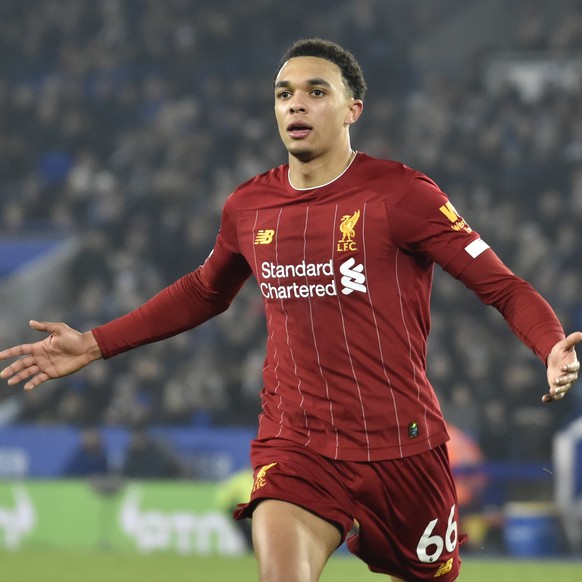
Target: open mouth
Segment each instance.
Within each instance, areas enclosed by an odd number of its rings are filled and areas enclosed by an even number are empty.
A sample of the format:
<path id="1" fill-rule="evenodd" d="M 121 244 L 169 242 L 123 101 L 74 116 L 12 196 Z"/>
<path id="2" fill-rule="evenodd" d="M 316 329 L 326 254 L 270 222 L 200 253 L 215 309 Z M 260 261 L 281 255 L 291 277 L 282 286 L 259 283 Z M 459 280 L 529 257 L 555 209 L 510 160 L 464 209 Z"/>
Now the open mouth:
<path id="1" fill-rule="evenodd" d="M 300 139 L 305 137 L 312 131 L 312 127 L 303 123 L 299 122 L 293 122 L 287 126 L 287 131 L 289 136 L 295 139 Z"/>

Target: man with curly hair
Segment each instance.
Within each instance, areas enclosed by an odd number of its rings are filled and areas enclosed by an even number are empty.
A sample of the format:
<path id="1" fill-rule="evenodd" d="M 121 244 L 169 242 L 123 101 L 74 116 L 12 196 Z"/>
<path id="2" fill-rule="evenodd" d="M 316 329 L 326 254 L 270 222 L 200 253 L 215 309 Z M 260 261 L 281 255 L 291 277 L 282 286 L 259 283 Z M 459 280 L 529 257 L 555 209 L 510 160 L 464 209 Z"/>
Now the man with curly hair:
<path id="1" fill-rule="evenodd" d="M 258 434 L 251 447 L 253 484 L 249 502 L 236 509 L 236 519 L 252 517 L 253 541 L 262 582 L 312 582 L 318 580 L 327 560 L 346 537 L 349 549 L 374 571 L 392 576 L 392 580 L 456 580 L 460 570 L 457 498 L 446 447 L 449 438 L 436 395 L 426 375 L 426 347 L 430 324 L 430 292 L 435 262 L 474 292 L 483 302 L 498 309 L 514 332 L 546 365 L 549 388 L 542 401 L 561 400 L 577 378 L 579 366 L 575 351 L 582 332 L 566 335 L 551 307 L 531 286 L 509 270 L 430 178 L 400 163 L 374 158 L 352 148 L 349 129 L 363 114 L 366 83 L 354 55 L 337 44 L 318 38 L 297 41 L 281 59 L 273 83 L 276 118 L 280 137 L 288 153 L 288 162 L 240 185 L 226 201 L 215 246 L 205 262 L 129 314 L 81 334 L 62 323 L 30 322 L 33 328 L 51 335 L 40 341 L 1 351 L 0 359 L 20 357 L 0 373 L 12 385 L 24 380 L 26 390 L 78 370 L 90 363 L 192 329 L 225 310 L 247 279 L 253 274 L 263 297 L 268 333 Z"/>

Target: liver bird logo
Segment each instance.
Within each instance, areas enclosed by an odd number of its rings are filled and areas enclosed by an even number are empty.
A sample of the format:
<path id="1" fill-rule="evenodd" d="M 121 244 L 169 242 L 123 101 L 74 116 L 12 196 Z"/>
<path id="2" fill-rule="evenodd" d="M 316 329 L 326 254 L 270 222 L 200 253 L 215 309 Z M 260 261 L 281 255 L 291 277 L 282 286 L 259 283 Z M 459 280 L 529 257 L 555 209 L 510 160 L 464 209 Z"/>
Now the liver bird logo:
<path id="1" fill-rule="evenodd" d="M 351 242 L 355 236 L 355 227 L 360 217 L 360 210 L 356 210 L 352 215 L 344 215 L 341 220 L 339 228 L 343 236 L 340 242 Z"/>
<path id="2" fill-rule="evenodd" d="M 360 210 L 356 210 L 352 215 L 346 215 L 342 216 L 339 227 L 342 237 L 340 241 L 338 241 L 338 251 L 356 250 L 355 244 L 353 240 L 355 236 L 355 227 L 360 217 Z"/>
<path id="3" fill-rule="evenodd" d="M 268 470 L 277 465 L 278 463 L 275 462 L 262 466 L 257 473 L 255 479 L 253 490 L 254 491 L 262 487 L 266 484 L 266 474 Z"/>

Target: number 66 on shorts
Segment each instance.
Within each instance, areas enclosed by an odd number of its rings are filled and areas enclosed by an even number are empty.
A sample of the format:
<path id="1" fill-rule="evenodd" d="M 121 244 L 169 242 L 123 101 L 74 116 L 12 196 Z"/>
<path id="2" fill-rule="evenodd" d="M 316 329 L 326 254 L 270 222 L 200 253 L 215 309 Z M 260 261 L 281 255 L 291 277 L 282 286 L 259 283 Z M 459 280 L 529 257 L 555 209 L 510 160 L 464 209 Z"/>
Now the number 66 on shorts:
<path id="1" fill-rule="evenodd" d="M 428 563 L 433 563 L 439 559 L 444 549 L 449 553 L 453 553 L 457 545 L 458 535 L 457 523 L 454 518 L 455 516 L 455 504 L 451 508 L 446 529 L 444 536 L 439 535 L 438 518 L 434 519 L 428 523 L 420 539 L 416 549 L 417 556 L 421 562 Z"/>

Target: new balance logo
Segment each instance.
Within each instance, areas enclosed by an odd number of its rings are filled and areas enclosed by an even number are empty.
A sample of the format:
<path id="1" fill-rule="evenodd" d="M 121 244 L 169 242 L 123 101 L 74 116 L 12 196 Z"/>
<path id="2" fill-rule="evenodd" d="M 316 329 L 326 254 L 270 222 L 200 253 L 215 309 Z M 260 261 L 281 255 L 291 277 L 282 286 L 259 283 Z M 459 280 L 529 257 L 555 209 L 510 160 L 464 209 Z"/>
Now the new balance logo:
<path id="1" fill-rule="evenodd" d="M 254 243 L 256 245 L 270 244 L 273 240 L 274 235 L 276 230 L 270 229 L 262 229 L 257 232 Z"/>
<path id="2" fill-rule="evenodd" d="M 342 263 L 339 269 L 341 274 L 343 275 L 341 279 L 342 289 L 343 294 L 348 295 L 355 291 L 364 293 L 368 290 L 365 285 L 366 277 L 363 273 L 364 268 L 362 264 L 355 265 L 355 260 L 353 257 Z"/>
<path id="3" fill-rule="evenodd" d="M 449 573 L 452 570 L 454 558 L 450 558 L 447 562 L 440 565 L 433 577 L 437 578 Z"/>

